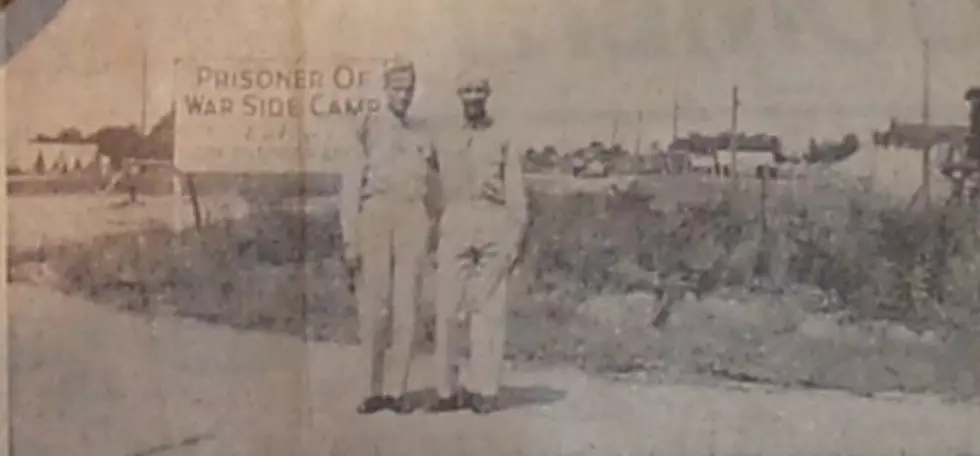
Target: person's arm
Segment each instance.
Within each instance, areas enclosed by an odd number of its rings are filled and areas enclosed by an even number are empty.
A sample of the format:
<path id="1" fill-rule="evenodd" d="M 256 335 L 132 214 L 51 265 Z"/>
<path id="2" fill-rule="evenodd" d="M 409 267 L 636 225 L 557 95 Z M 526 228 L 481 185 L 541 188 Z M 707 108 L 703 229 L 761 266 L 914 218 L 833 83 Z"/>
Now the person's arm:
<path id="1" fill-rule="evenodd" d="M 356 245 L 357 239 L 357 221 L 359 214 L 365 170 L 367 163 L 366 159 L 367 133 L 368 135 L 366 119 L 360 122 L 356 131 L 356 147 L 352 148 L 342 159 L 342 183 L 340 199 L 340 220 L 343 240 L 345 248 L 345 255 L 349 254 Z"/>
<path id="2" fill-rule="evenodd" d="M 422 143 L 423 153 L 427 164 L 426 183 L 425 204 L 429 217 L 432 222 L 437 222 L 440 217 L 444 203 L 444 199 L 438 154 L 436 143 L 433 138 L 428 138 Z"/>
<path id="3" fill-rule="evenodd" d="M 438 147 L 436 137 L 433 135 L 426 138 L 424 144 L 426 161 L 431 170 L 438 173 L 440 169 L 440 165 L 438 153 Z"/>
<path id="4" fill-rule="evenodd" d="M 522 158 L 518 148 L 506 143 L 503 145 L 505 156 L 505 166 L 504 181 L 507 209 L 512 221 L 510 242 L 515 258 L 518 254 L 529 220 L 529 215 L 527 191 L 522 166 Z"/>

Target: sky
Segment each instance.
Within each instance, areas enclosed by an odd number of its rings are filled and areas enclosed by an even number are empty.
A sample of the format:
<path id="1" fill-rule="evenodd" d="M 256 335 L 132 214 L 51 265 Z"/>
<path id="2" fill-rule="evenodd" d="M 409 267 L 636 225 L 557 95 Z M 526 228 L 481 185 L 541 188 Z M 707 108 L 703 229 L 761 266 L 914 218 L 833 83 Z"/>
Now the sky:
<path id="1" fill-rule="evenodd" d="M 497 115 L 537 127 L 528 129 L 540 142 L 559 135 L 574 143 L 595 135 L 618 141 L 636 137 L 661 138 L 669 133 L 672 100 L 676 97 L 682 107 L 681 130 L 720 130 L 728 127 L 731 86 L 738 84 L 742 101 L 740 123 L 748 130 L 779 132 L 800 145 L 811 135 L 835 138 L 849 131 L 884 128 L 890 115 L 916 121 L 922 106 L 922 38 L 931 42 L 932 110 L 934 121 L 962 123 L 966 117 L 962 97 L 967 86 L 980 83 L 980 0 L 595 0 L 356 0 L 169 0 L 160 3 L 137 0 L 69 0 L 48 26 L 10 57 L 5 66 L 8 106 L 8 134 L 13 148 L 28 136 L 76 125 L 86 131 L 108 123 L 138 123 L 140 118 L 141 64 L 145 52 L 148 63 L 148 109 L 151 122 L 169 109 L 173 95 L 173 62 L 176 57 L 216 58 L 283 55 L 411 56 L 421 72 L 417 111 L 436 117 L 456 115 L 452 83 L 457 72 L 474 67 L 490 75 L 495 88 L 492 107 Z M 22 18 L 47 16 L 26 6 L 8 11 L 8 34 L 28 37 Z M 35 5 L 57 5 L 59 0 L 46 0 Z"/>

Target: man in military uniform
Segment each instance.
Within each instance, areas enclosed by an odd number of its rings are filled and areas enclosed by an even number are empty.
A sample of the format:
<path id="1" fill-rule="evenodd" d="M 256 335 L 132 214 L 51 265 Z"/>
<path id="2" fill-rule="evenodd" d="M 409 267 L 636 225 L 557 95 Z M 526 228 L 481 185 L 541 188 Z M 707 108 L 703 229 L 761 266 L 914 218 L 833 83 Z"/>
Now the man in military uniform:
<path id="1" fill-rule="evenodd" d="M 414 97 L 415 73 L 412 63 L 396 60 L 386 64 L 384 77 L 388 110 L 369 114 L 359 121 L 357 136 L 360 149 L 350 156 L 344 172 L 341 202 L 341 220 L 344 239 L 344 256 L 348 269 L 361 277 L 356 292 L 359 310 L 359 335 L 364 366 L 369 382 L 357 411 L 366 414 L 388 409 L 407 414 L 412 408 L 405 396 L 415 334 L 419 275 L 426 258 L 430 221 L 424 204 L 430 167 L 431 145 L 423 134 L 420 121 L 409 116 L 408 111 Z M 385 354 L 389 333 L 385 329 L 390 321 L 391 351 Z"/>
<path id="2" fill-rule="evenodd" d="M 460 78 L 457 93 L 462 104 L 465 121 L 462 127 L 450 135 L 438 151 L 444 205 L 440 223 L 440 235 L 437 253 L 436 332 L 435 357 L 438 399 L 429 407 L 431 413 L 467 407 L 480 414 L 491 412 L 498 407 L 497 397 L 504 358 L 507 280 L 516 261 L 527 220 L 527 204 L 521 165 L 520 149 L 510 146 L 501 129 L 487 113 L 486 106 L 491 91 L 488 79 L 475 75 L 465 75 Z M 459 328 L 469 319 L 470 351 L 468 388 L 458 388 Z"/>

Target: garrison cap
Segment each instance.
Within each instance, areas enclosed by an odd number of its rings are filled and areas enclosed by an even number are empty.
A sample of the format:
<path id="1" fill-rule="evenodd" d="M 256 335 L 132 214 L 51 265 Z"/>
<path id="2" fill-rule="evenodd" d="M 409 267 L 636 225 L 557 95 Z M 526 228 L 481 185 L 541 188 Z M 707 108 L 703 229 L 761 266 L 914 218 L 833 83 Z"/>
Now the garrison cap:
<path id="1" fill-rule="evenodd" d="M 972 102 L 980 102 L 980 86 L 973 86 L 968 89 L 965 95 L 965 100 Z"/>
<path id="2" fill-rule="evenodd" d="M 414 63 L 397 56 L 395 58 L 385 61 L 383 71 L 386 86 L 390 84 L 394 81 L 405 81 L 410 83 L 414 83 L 415 77 L 415 72 Z"/>
<path id="3" fill-rule="evenodd" d="M 472 91 L 482 91 L 487 97 L 490 93 L 491 89 L 488 77 L 481 73 L 472 71 L 467 71 L 458 75 L 456 80 L 457 92 L 460 96 L 464 96 L 465 93 Z"/>

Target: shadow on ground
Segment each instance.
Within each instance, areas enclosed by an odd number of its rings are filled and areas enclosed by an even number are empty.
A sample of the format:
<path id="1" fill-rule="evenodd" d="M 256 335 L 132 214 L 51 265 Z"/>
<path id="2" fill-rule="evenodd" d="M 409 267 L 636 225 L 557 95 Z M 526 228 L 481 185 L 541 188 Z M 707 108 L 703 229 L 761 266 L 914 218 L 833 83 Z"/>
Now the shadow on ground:
<path id="1" fill-rule="evenodd" d="M 544 386 L 514 387 L 501 387 L 498 398 L 500 410 L 521 409 L 519 408 L 547 405 L 560 401 L 565 398 L 567 392 Z M 412 404 L 426 404 L 434 402 L 438 397 L 435 389 L 425 389 L 408 392 L 407 397 Z"/>

